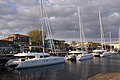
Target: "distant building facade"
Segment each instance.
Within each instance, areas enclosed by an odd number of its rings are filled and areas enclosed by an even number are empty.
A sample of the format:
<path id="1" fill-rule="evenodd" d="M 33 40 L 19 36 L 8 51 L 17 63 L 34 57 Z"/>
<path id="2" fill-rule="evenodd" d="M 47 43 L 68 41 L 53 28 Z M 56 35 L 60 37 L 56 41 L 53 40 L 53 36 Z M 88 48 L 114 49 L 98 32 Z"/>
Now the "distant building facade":
<path id="1" fill-rule="evenodd" d="M 29 36 L 21 34 L 14 34 L 7 36 L 1 39 L 0 40 L 9 41 L 13 43 L 14 50 L 16 47 L 16 49 L 19 48 L 21 52 L 22 51 L 30 49 L 29 48 L 29 40 L 30 40 Z M 0 45 L 1 45 L 1 44 L 0 43 Z"/>
<path id="2" fill-rule="evenodd" d="M 97 47 L 97 46 L 101 46 L 101 43 L 95 42 L 81 42 L 83 43 L 79 42 L 78 41 L 77 46 L 81 46 L 82 43 L 82 46 L 91 47 L 94 49 L 98 48 Z"/>
<path id="3" fill-rule="evenodd" d="M 112 47 L 113 49 L 120 50 L 120 44 L 118 43 L 114 43 L 110 44 L 107 45 L 113 46 Z"/>
<path id="4" fill-rule="evenodd" d="M 5 53 L 9 52 L 13 50 L 13 42 L 11 41 L 4 40 L 0 40 L 0 53 Z"/>
<path id="5" fill-rule="evenodd" d="M 45 47 L 49 49 L 56 48 L 54 49 L 57 51 L 65 51 L 68 46 L 65 42 L 64 40 L 59 40 L 49 39 L 45 41 L 46 43 Z M 52 47 L 53 48 L 51 48 L 51 47 Z"/>
<path id="6" fill-rule="evenodd" d="M 29 36 L 20 34 L 14 34 L 7 36 L 1 39 L 11 41 L 15 43 L 13 44 L 20 45 L 29 45 L 29 38 L 30 40 Z"/>

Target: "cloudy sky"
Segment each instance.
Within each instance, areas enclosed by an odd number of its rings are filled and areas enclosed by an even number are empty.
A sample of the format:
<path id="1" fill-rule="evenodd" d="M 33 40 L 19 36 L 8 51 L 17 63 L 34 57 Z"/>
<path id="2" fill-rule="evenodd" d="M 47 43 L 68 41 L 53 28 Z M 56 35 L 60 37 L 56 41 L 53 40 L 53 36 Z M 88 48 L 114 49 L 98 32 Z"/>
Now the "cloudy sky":
<path id="1" fill-rule="evenodd" d="M 69 42 L 73 40 L 75 41 L 79 41 L 79 33 L 78 20 L 78 16 L 77 9 L 78 5 L 80 5 L 81 11 L 82 21 L 84 25 L 85 35 L 87 41 L 96 41 L 100 40 L 99 23 L 98 13 L 100 10 L 102 17 L 103 26 L 104 30 L 106 39 L 107 38 L 109 38 L 109 32 L 112 32 L 112 38 L 113 40 L 117 40 L 118 38 L 118 30 L 120 26 L 120 0 L 43 0 L 46 7 L 47 12 L 48 16 L 48 20 L 50 21 L 52 32 L 53 37 L 56 39 L 65 40 Z M 26 34 L 30 31 L 39 27 L 34 24 L 39 24 L 39 22 L 37 18 L 39 17 L 39 13 L 37 13 L 37 8 L 39 5 L 40 0 L 0 0 L 0 37 L 1 37 L 12 34 L 19 33 Z"/>

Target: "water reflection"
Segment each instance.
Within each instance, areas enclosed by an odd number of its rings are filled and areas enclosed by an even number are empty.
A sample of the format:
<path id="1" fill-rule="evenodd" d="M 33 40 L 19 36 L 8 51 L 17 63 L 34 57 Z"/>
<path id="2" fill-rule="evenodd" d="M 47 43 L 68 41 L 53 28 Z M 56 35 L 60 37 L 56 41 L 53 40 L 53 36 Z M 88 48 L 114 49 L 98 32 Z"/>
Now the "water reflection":
<path id="1" fill-rule="evenodd" d="M 90 67 L 92 62 L 93 63 L 93 59 L 90 59 L 91 60 L 77 61 L 77 62 L 71 62 L 69 61 L 65 64 L 68 65 L 68 68 L 66 70 L 70 71 L 67 73 L 67 77 L 69 76 L 69 78 L 66 78 L 66 80 L 84 80 L 88 78 L 88 76 L 90 76 Z M 64 80 L 65 80 L 65 79 Z"/>
<path id="2" fill-rule="evenodd" d="M 60 70 L 61 72 L 64 68 L 64 63 L 62 64 L 55 65 L 49 66 L 40 67 L 32 68 L 17 70 L 11 70 L 7 71 L 7 75 L 6 76 L 2 75 L 2 80 L 5 79 L 6 80 L 10 79 L 8 80 L 56 80 L 57 76 L 60 76 L 58 75 Z"/>
<path id="3" fill-rule="evenodd" d="M 83 61 L 66 61 L 65 63 L 61 64 L 54 65 L 41 67 L 31 68 L 27 69 L 15 70 L 11 70 L 7 71 L 7 70 L 0 73 L 0 80 L 86 80 L 87 78 L 97 74 L 101 72 L 116 72 L 114 71 L 120 72 L 120 55 L 112 55 L 112 56 L 101 58 L 98 57 L 98 58 L 91 59 Z"/>
<path id="4" fill-rule="evenodd" d="M 94 71 L 95 70 L 99 72 L 115 72 L 115 71 L 119 72 L 120 70 L 118 67 L 120 67 L 120 60 L 119 62 L 120 58 L 120 55 L 118 54 L 119 55 L 114 55 L 106 57 L 98 58 L 99 57 L 94 58 L 94 64 L 93 62 L 94 67 Z"/>

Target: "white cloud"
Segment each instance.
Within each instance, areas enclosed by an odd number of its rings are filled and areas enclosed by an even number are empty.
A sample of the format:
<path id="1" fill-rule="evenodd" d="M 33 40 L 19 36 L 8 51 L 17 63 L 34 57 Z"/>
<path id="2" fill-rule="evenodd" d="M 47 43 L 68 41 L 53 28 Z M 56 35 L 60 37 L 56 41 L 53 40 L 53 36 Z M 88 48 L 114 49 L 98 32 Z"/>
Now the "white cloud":
<path id="1" fill-rule="evenodd" d="M 119 13 L 115 12 L 114 12 L 109 16 L 109 20 L 110 18 L 112 20 L 120 17 Z"/>
<path id="2" fill-rule="evenodd" d="M 120 0 L 46 0 L 49 2 L 45 3 L 50 5 L 46 5 L 46 7 L 50 22 L 52 28 L 53 36 L 56 38 L 68 39 L 72 38 L 76 39 L 78 38 L 79 30 L 77 25 L 78 25 L 77 6 L 79 4 L 81 8 L 81 14 L 85 29 L 87 38 L 96 38 L 99 34 L 99 25 L 98 14 L 98 10 L 100 10 L 102 15 L 103 25 L 103 26 L 106 33 L 107 35 L 109 31 L 112 31 L 115 38 L 117 38 L 118 34 L 116 33 L 119 31 L 117 31 L 120 26 L 120 22 L 119 24 L 120 18 L 120 9 L 119 11 L 120 5 Z M 1 35 L 4 34 L 8 34 L 17 32 L 26 33 L 31 30 L 38 27 L 35 24 L 39 25 L 37 24 L 39 24 L 38 18 L 40 14 L 39 13 L 39 9 L 36 10 L 36 5 L 37 7 L 35 0 L 0 0 L 0 25 Z M 32 23 L 36 23 L 34 24 Z M 9 1 L 11 2 L 8 2 Z M 11 5 L 12 4 L 14 5 Z"/>

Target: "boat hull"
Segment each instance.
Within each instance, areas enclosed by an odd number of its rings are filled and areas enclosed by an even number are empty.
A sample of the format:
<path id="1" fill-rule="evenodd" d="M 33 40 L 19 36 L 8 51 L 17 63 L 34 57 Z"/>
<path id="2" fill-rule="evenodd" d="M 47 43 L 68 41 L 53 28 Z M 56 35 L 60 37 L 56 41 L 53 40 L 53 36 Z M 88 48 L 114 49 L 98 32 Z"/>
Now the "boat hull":
<path id="1" fill-rule="evenodd" d="M 76 60 L 76 56 L 72 54 L 70 55 L 65 56 L 65 59 L 68 60 Z"/>
<path id="2" fill-rule="evenodd" d="M 100 57 L 100 54 L 98 53 L 93 53 L 93 56 L 96 57 Z"/>
<path id="3" fill-rule="evenodd" d="M 118 53 L 118 52 L 113 51 L 109 52 L 112 54 L 110 55 L 114 55 Z"/>
<path id="4" fill-rule="evenodd" d="M 78 55 L 76 59 L 77 60 L 81 61 L 82 60 L 92 59 L 93 58 L 93 54 L 81 54 L 83 55 Z"/>
<path id="5" fill-rule="evenodd" d="M 64 57 L 51 57 L 47 58 L 44 58 L 31 60 L 23 61 L 17 63 L 19 64 L 15 67 L 16 69 L 29 68 L 34 67 L 43 66 L 55 64 L 61 63 L 65 62 L 65 61 Z M 11 66 L 10 64 L 9 66 Z M 12 63 L 12 65 L 13 65 L 13 64 Z"/>
<path id="6" fill-rule="evenodd" d="M 104 57 L 109 56 L 112 54 L 109 52 L 102 52 L 104 53 L 100 54 L 100 57 Z"/>

